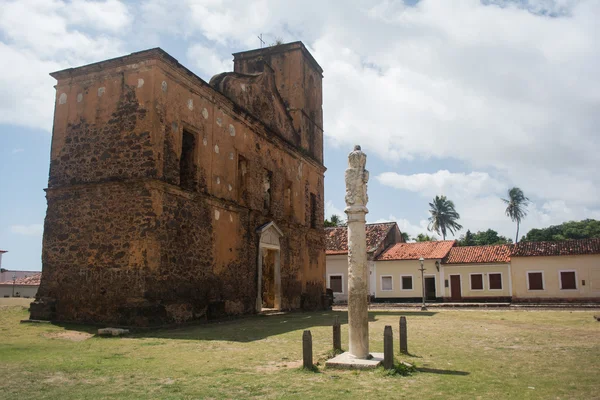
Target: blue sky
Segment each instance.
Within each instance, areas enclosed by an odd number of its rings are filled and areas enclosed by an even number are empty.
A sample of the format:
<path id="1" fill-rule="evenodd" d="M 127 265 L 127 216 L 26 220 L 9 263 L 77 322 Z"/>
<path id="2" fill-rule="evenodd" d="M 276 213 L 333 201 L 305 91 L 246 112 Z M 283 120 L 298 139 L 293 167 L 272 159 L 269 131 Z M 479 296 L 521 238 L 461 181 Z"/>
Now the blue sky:
<path id="1" fill-rule="evenodd" d="M 368 157 L 369 180 L 369 221 L 394 220 L 410 235 L 426 232 L 427 204 L 436 194 L 445 194 L 454 201 L 464 227 L 473 231 L 491 228 L 513 238 L 515 227 L 505 215 L 500 199 L 512 185 L 521 187 L 533 202 L 520 232 L 565 221 L 600 217 L 600 179 L 596 171 L 600 144 L 597 131 L 600 124 L 600 40 L 596 22 L 600 16 L 600 2 L 593 0 L 532 0 L 528 1 L 430 0 L 413 1 L 367 0 L 281 2 L 273 0 L 204 0 L 168 1 L 0 0 L 0 207 L 0 248 L 9 251 L 3 258 L 3 268 L 41 270 L 41 236 L 46 204 L 43 190 L 47 185 L 55 82 L 47 73 L 159 46 L 207 81 L 216 73 L 233 69 L 231 53 L 260 46 L 256 35 L 262 34 L 266 42 L 302 40 L 324 69 L 324 111 L 327 214 L 343 212 L 345 159 L 354 144 L 361 144 Z"/>

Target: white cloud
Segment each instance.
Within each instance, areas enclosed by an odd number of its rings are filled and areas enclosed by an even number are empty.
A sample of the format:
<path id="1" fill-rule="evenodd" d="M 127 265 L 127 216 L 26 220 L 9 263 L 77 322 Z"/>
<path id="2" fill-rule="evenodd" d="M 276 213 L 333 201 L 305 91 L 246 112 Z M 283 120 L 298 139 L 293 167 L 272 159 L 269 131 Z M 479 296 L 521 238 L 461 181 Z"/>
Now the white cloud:
<path id="1" fill-rule="evenodd" d="M 78 0 L 72 3 L 55 0 L 29 0 L 25 1 L 5 1 L 0 8 L 0 76 L 0 92 L 11 94 L 0 99 L 0 123 L 20 125 L 51 131 L 55 91 L 53 87 L 55 81 L 47 74 L 62 69 L 110 58 L 123 53 L 123 40 L 112 34 L 120 34 L 130 20 L 124 5 L 118 1 L 110 0 L 103 2 L 86 2 Z M 84 29 L 93 29 L 97 31 L 94 35 L 84 32 Z"/>
<path id="2" fill-rule="evenodd" d="M 412 224 L 409 220 L 397 217 L 393 215 L 389 215 L 388 219 L 379 219 L 373 222 L 376 223 L 391 222 L 396 222 L 401 232 L 408 233 L 411 238 L 416 237 L 420 233 L 432 235 L 427 229 L 428 221 L 424 219 L 420 221 L 418 225 Z"/>
<path id="3" fill-rule="evenodd" d="M 217 52 L 214 48 L 210 48 L 200 44 L 195 44 L 188 49 L 187 55 L 187 59 L 191 61 L 196 68 L 201 72 L 204 77 L 208 80 L 213 76 L 219 73 L 224 72 L 231 71 L 233 67 L 232 57 L 225 59 L 220 58 Z"/>
<path id="4" fill-rule="evenodd" d="M 423 173 L 408 175 L 403 175 L 393 172 L 385 172 L 376 177 L 379 182 L 387 186 L 419 193 L 425 196 L 429 197 L 437 195 L 446 195 L 452 198 L 466 198 L 476 196 L 483 194 L 496 193 L 500 192 L 504 185 L 495 179 L 490 177 L 489 174 L 481 172 L 472 172 L 468 174 L 462 173 L 452 173 L 446 170 L 440 170 L 433 174 Z"/>
<path id="5" fill-rule="evenodd" d="M 24 152 L 24 149 L 22 148 L 15 148 L 12 150 L 12 154 L 16 154 L 22 152 Z"/>
<path id="6" fill-rule="evenodd" d="M 43 232 L 43 225 L 41 224 L 31 224 L 29 225 L 14 225 L 10 227 L 11 232 L 22 235 L 31 236 L 38 236 L 42 234 Z"/>
<path id="7" fill-rule="evenodd" d="M 334 205 L 332 201 L 331 202 L 330 200 L 326 202 L 325 207 L 325 218 L 328 219 L 333 215 L 337 215 L 338 216 L 344 221 L 347 217 L 344 211 L 340 209 L 339 209 Z"/>

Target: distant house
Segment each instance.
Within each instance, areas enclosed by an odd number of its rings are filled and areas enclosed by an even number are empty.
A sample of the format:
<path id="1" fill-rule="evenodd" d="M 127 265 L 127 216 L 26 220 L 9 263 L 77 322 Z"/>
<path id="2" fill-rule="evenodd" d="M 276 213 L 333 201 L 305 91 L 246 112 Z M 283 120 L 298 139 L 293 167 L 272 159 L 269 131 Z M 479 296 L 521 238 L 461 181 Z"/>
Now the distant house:
<path id="1" fill-rule="evenodd" d="M 440 280 L 445 281 L 442 290 L 442 298 L 446 301 L 456 302 L 465 301 L 488 301 L 505 302 L 510 301 L 512 292 L 511 281 L 511 267 L 510 260 L 512 245 L 489 245 L 483 246 L 452 247 L 442 262 L 440 272 Z"/>
<path id="2" fill-rule="evenodd" d="M 36 295 L 40 284 L 41 276 L 41 272 L 33 271 L 12 271 L 8 270 L 1 274 L 11 276 L 10 280 L 4 280 L 0 281 L 0 297 L 17 297 L 34 298 Z M 16 278 L 13 280 L 13 275 Z"/>
<path id="3" fill-rule="evenodd" d="M 343 302 L 347 301 L 348 254 L 347 239 L 347 227 L 336 227 L 334 228 L 326 228 L 326 263 L 327 287 L 334 291 L 335 302 Z M 401 232 L 395 222 L 366 224 L 367 255 L 370 273 L 369 286 L 369 293 L 374 297 L 376 284 L 375 283 L 374 260 L 384 249 L 392 245 L 403 241 Z"/>
<path id="4" fill-rule="evenodd" d="M 456 244 L 455 240 L 407 243 L 398 243 L 389 247 L 376 258 L 375 269 L 376 280 L 375 301 L 394 302 L 400 302 L 421 301 L 423 294 L 423 283 L 420 271 L 420 257 L 424 258 L 424 275 L 426 299 L 431 302 L 441 298 L 445 295 L 441 283 L 443 278 L 440 274 L 441 262 Z"/>
<path id="5" fill-rule="evenodd" d="M 531 302 L 550 301 L 589 301 L 600 302 L 600 239 L 582 239 L 551 242 L 522 242 L 515 245 L 511 256 L 511 264 L 513 288 L 513 301 Z"/>

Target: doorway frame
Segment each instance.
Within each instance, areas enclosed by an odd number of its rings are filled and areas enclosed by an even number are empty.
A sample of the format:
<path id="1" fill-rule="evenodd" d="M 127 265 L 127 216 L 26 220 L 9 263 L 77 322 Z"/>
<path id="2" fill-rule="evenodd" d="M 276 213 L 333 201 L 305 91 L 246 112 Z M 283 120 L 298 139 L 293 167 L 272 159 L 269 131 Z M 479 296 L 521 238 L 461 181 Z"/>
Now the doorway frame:
<path id="1" fill-rule="evenodd" d="M 462 301 L 463 300 L 462 287 L 463 287 L 462 280 L 462 275 L 460 274 L 450 274 L 448 275 L 450 283 L 449 287 L 450 291 L 450 300 L 453 301 L 452 290 L 452 278 L 453 276 L 457 276 L 459 277 L 460 291 L 460 300 L 458 301 Z"/>
<path id="2" fill-rule="evenodd" d="M 262 290 L 263 252 L 270 250 L 275 251 L 274 260 L 274 284 L 275 288 L 274 301 L 274 309 L 281 310 L 281 305 L 282 301 L 281 297 L 281 259 L 280 238 L 284 235 L 274 222 L 270 222 L 256 229 L 259 239 L 257 263 L 257 296 L 255 308 L 259 314 L 262 310 Z"/>
<path id="3" fill-rule="evenodd" d="M 434 293 L 434 298 L 432 299 L 427 299 L 427 290 L 425 294 L 426 301 L 436 301 L 438 297 L 438 293 L 437 276 L 434 274 L 430 274 L 428 275 L 424 275 L 424 279 L 433 278 L 434 280 L 434 284 L 435 288 Z M 425 282 L 425 289 L 426 287 L 427 286 Z"/>

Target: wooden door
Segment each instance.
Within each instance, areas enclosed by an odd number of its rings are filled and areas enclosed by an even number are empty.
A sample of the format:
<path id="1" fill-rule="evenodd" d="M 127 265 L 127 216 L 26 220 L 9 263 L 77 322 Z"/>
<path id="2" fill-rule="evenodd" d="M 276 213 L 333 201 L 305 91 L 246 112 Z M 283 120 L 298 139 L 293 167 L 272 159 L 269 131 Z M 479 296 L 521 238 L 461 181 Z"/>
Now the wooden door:
<path id="1" fill-rule="evenodd" d="M 451 300 L 456 301 L 460 301 L 462 300 L 461 291 L 461 285 L 460 276 L 458 275 L 452 275 L 450 276 L 451 290 Z"/>
<path id="2" fill-rule="evenodd" d="M 433 277 L 426 277 L 425 280 L 425 288 L 426 300 L 431 301 L 435 301 L 437 297 L 436 298 L 436 293 L 435 278 Z"/>

